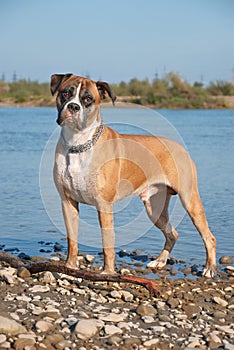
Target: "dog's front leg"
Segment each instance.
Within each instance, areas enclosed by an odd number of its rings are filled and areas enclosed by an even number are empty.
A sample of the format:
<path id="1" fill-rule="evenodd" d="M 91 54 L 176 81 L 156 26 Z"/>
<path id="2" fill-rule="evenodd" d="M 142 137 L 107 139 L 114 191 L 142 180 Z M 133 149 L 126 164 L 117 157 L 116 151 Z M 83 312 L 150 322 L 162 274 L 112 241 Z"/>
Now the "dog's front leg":
<path id="1" fill-rule="evenodd" d="M 115 272 L 115 250 L 114 252 L 115 237 L 113 220 L 113 216 L 112 207 L 110 211 L 98 211 L 99 219 L 100 224 L 102 232 L 102 242 L 103 246 L 104 262 L 104 268 L 103 273 L 110 274 L 114 274 Z"/>
<path id="2" fill-rule="evenodd" d="M 78 226 L 79 214 L 78 203 L 70 199 L 66 199 L 62 201 L 62 207 L 65 224 L 67 233 L 68 244 L 68 248 L 66 264 L 69 267 L 75 268 L 78 267 L 77 254 L 78 256 Z"/>

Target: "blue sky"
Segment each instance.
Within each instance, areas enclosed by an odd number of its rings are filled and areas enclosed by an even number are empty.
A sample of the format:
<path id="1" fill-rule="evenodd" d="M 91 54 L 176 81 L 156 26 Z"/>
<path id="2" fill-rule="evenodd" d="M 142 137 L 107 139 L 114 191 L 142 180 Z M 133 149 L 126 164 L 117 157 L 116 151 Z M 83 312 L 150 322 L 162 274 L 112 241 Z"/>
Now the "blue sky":
<path id="1" fill-rule="evenodd" d="M 234 0 L 228 0 L 76 0 L 61 1 L 49 0 L 0 0 L 0 40 L 1 44 L 0 65 L 0 78 L 3 72 L 7 81 L 11 81 L 14 70 L 19 78 L 27 78 L 40 81 L 48 81 L 51 74 L 71 72 L 81 75 L 88 75 L 94 79 L 100 79 L 110 82 L 128 81 L 134 77 L 141 79 L 148 78 L 153 79 L 156 72 L 160 78 L 167 72 L 173 71 L 178 73 L 190 82 L 203 80 L 206 84 L 211 81 L 220 80 L 231 81 L 234 77 Z"/>

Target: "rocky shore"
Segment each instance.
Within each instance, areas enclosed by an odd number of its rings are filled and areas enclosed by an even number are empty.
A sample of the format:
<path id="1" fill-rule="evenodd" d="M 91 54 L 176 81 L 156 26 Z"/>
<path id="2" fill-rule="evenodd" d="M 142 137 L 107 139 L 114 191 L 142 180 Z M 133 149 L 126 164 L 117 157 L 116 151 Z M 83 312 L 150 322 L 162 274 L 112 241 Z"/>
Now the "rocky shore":
<path id="1" fill-rule="evenodd" d="M 158 281 L 159 293 L 157 297 L 151 297 L 146 289 L 140 286 L 123 283 L 97 282 L 93 283 L 62 274 L 48 271 L 33 275 L 25 268 L 13 268 L 5 262 L 0 262 L 0 349 L 32 350 L 57 349 L 65 350 L 72 349 L 84 350 L 115 349 L 127 350 L 162 349 L 234 349 L 234 266 L 224 265 L 220 266 L 216 278 L 212 280 L 199 277 L 199 267 L 196 272 L 193 266 L 187 266 L 184 270 L 184 278 L 173 278 L 173 261 L 169 261 L 169 265 L 161 273 L 153 275 Z M 79 257 L 81 268 L 100 272 L 100 265 L 95 263 L 95 256 L 83 254 Z M 150 273 L 143 268 L 141 263 L 135 263 L 134 269 L 129 269 L 128 265 L 119 267 L 119 272 L 123 274 L 133 273 L 139 277 Z M 227 263 L 232 261 L 224 256 L 221 263 Z M 27 258 L 34 260 L 44 260 L 39 257 Z M 59 260 L 58 256 L 51 259 Z M 123 257 L 124 252 L 118 254 Z"/>

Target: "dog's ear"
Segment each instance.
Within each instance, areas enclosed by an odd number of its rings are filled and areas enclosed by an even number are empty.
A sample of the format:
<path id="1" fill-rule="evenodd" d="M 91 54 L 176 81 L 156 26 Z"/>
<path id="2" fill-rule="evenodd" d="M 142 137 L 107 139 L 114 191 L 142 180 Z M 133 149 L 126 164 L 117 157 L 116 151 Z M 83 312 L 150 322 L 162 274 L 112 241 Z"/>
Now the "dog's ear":
<path id="1" fill-rule="evenodd" d="M 71 76 L 73 75 L 70 73 L 66 74 L 54 74 L 51 76 L 51 80 L 50 85 L 51 94 L 54 95 L 57 91 L 62 82 L 66 80 Z"/>
<path id="2" fill-rule="evenodd" d="M 96 87 L 97 86 L 101 99 L 105 99 L 106 97 L 106 91 L 108 95 L 111 99 L 113 104 L 113 106 L 116 99 L 116 97 L 109 85 L 108 83 L 99 81 L 96 83 Z"/>

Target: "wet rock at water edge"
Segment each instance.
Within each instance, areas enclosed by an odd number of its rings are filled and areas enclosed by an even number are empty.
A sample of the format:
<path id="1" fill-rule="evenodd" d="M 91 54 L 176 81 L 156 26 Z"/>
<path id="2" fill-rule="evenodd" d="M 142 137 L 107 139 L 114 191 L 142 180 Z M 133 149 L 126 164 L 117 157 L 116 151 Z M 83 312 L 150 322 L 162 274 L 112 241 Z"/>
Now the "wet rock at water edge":
<path id="1" fill-rule="evenodd" d="M 17 248 L 5 248 L 4 251 L 7 252 L 12 253 L 10 252 L 14 253 L 12 252 L 17 252 L 21 251 Z"/>
<path id="2" fill-rule="evenodd" d="M 183 275 L 187 275 L 191 274 L 192 270 L 191 272 L 191 267 L 187 267 L 183 269 L 182 268 L 182 272 L 185 274 Z"/>
<path id="3" fill-rule="evenodd" d="M 232 264 L 234 263 L 234 259 L 230 256 L 223 256 L 219 259 L 219 263 L 225 265 Z"/>
<path id="4" fill-rule="evenodd" d="M 20 278 L 24 278 L 23 279 L 31 277 L 31 273 L 30 272 L 27 268 L 23 267 L 19 267 L 17 271 L 17 274 Z"/>
<path id="5" fill-rule="evenodd" d="M 56 242 L 54 245 L 53 250 L 54 248 L 54 252 L 61 252 L 63 249 L 64 248 L 63 245 L 60 244 Z"/>
<path id="6" fill-rule="evenodd" d="M 19 254 L 18 253 L 18 258 L 22 260 L 29 260 L 27 261 L 31 260 L 31 257 L 28 255 L 22 252 Z"/>
<path id="7" fill-rule="evenodd" d="M 89 263 L 93 263 L 95 259 L 95 256 L 90 254 L 87 254 L 85 257 L 86 261 Z"/>

